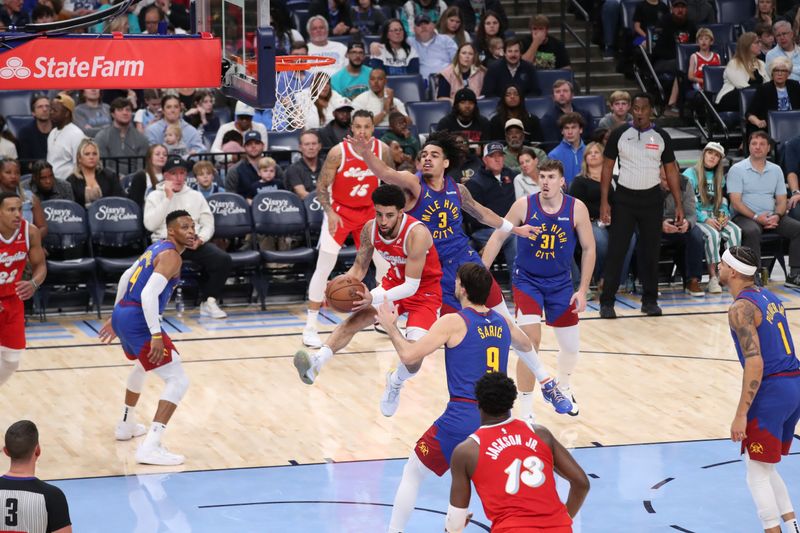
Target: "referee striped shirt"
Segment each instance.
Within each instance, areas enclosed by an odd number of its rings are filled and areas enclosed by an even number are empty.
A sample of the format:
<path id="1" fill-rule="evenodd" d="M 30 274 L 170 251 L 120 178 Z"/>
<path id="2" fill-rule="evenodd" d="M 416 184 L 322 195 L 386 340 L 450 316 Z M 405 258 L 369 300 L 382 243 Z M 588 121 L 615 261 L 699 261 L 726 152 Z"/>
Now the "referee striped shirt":
<path id="1" fill-rule="evenodd" d="M 1 476 L 0 481 L 0 532 L 48 533 L 59 530 L 71 525 L 67 501 L 62 491 L 58 488 L 33 477 L 22 477 Z"/>
<path id="2" fill-rule="evenodd" d="M 670 136 L 662 128 L 652 125 L 648 129 L 640 131 L 630 123 L 617 127 L 610 135 L 603 154 L 606 158 L 619 161 L 619 175 L 618 184 L 628 189 L 637 190 L 646 190 L 658 186 L 660 182 L 660 168 L 662 164 L 668 164 L 675 161 L 675 157 Z"/>

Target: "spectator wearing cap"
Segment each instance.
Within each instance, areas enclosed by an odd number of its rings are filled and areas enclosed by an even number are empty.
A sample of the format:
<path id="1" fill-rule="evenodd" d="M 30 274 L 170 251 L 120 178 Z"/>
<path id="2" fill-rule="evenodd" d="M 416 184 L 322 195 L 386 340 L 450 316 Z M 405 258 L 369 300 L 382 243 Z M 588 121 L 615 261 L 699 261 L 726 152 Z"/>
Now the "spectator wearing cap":
<path id="1" fill-rule="evenodd" d="M 436 128 L 438 130 L 445 130 L 456 133 L 461 133 L 470 142 L 482 142 L 490 139 L 490 127 L 489 122 L 485 117 L 481 116 L 477 104 L 477 97 L 471 89 L 465 88 L 458 91 L 455 96 L 453 106 L 451 112 L 439 121 Z"/>
<path id="2" fill-rule="evenodd" d="M 515 172 L 504 165 L 505 155 L 503 143 L 493 141 L 486 144 L 484 148 L 483 166 L 465 185 L 475 200 L 502 217 L 506 215 L 516 199 L 514 182 Z M 494 229 L 481 224 L 471 217 L 466 215 L 472 229 L 471 237 L 484 246 L 490 237 Z M 508 269 L 512 269 L 516 255 L 516 239 L 506 239 L 502 249 Z"/>
<path id="3" fill-rule="evenodd" d="M 447 8 L 447 3 L 442 0 L 407 0 L 400 11 L 400 19 L 406 31 L 411 32 L 412 21 L 416 23 L 417 18 L 423 16 L 430 20 L 435 26 Z"/>
<path id="4" fill-rule="evenodd" d="M 504 41 L 504 56 L 503 60 L 495 62 L 488 67 L 481 94 L 486 97 L 503 97 L 506 89 L 510 84 L 516 84 L 522 92 L 523 97 L 539 96 L 541 92 L 537 81 L 536 70 L 533 64 L 521 58 L 521 40 L 515 36 Z"/>
<path id="5" fill-rule="evenodd" d="M 395 96 L 393 89 L 386 87 L 387 76 L 384 70 L 380 68 L 375 68 L 370 72 L 369 79 L 369 89 L 356 97 L 353 101 L 353 107 L 357 110 L 362 109 L 370 111 L 373 115 L 373 122 L 375 126 L 385 127 L 389 125 L 389 117 L 391 113 L 398 112 L 403 115 L 407 116 L 406 108 L 403 102 Z"/>
<path id="6" fill-rule="evenodd" d="M 110 111 L 112 119 L 112 124 L 100 130 L 94 138 L 103 157 L 118 158 L 116 170 L 121 176 L 138 171 L 142 166 L 140 160 L 146 155 L 149 145 L 147 139 L 132 125 L 133 113 L 133 107 L 129 99 L 119 97 L 114 99 L 110 105 Z"/>
<path id="7" fill-rule="evenodd" d="M 343 44 L 338 42 L 329 40 L 329 24 L 325 17 L 318 15 L 310 17 L 306 25 L 306 29 L 309 36 L 308 47 L 308 54 L 316 56 L 329 57 L 334 59 L 335 63 L 331 65 L 323 67 L 316 67 L 310 70 L 311 73 L 324 72 L 330 76 L 346 66 L 347 47 Z"/>
<path id="8" fill-rule="evenodd" d="M 53 127 L 48 135 L 47 144 L 47 161 L 52 165 L 55 176 L 60 180 L 66 180 L 74 169 L 78 147 L 86 136 L 82 130 L 72 122 L 75 103 L 73 99 L 64 92 L 54 97 L 50 103 L 50 117 Z"/>
<path id="9" fill-rule="evenodd" d="M 239 101 L 237 101 L 234 112 L 234 120 L 221 125 L 218 130 L 210 150 L 213 153 L 217 153 L 222 152 L 223 139 L 226 133 L 230 131 L 237 131 L 243 136 L 250 131 L 255 131 L 259 133 L 265 144 L 268 138 L 266 128 L 263 124 L 253 121 L 255 110 L 250 106 Z"/>
<path id="10" fill-rule="evenodd" d="M 252 189 L 253 184 L 260 180 L 258 169 L 258 162 L 263 157 L 264 147 L 263 141 L 259 132 L 255 131 L 249 131 L 244 136 L 244 157 L 226 172 L 224 184 L 226 191 L 231 192 L 235 192 L 246 198 Z"/>
<path id="11" fill-rule="evenodd" d="M 331 86 L 334 91 L 351 100 L 369 89 L 369 81 L 371 68 L 364 65 L 365 57 L 366 59 L 364 43 L 360 41 L 351 41 L 347 48 L 347 65 L 334 74 L 331 78 Z"/>
<path id="12" fill-rule="evenodd" d="M 668 114 L 676 116 L 680 113 L 677 107 L 679 92 L 677 80 L 677 67 L 676 44 L 689 44 L 695 41 L 697 27 L 688 17 L 687 0 L 672 0 L 670 13 L 663 16 L 654 31 L 658 36 L 653 50 L 652 57 L 656 73 L 669 75 L 673 80 L 670 94 L 668 98 Z"/>
<path id="13" fill-rule="evenodd" d="M 342 141 L 350 133 L 351 115 L 354 108 L 349 99 L 342 98 L 333 112 L 333 119 L 319 131 L 320 139 L 324 150 L 328 150 Z"/>
<path id="14" fill-rule="evenodd" d="M 161 101 L 162 107 L 163 118 L 151 123 L 145 130 L 145 134 L 150 144 L 163 144 L 165 131 L 168 125 L 177 125 L 181 128 L 182 134 L 182 140 L 186 145 L 191 153 L 197 153 L 204 152 L 206 149 L 201 136 L 197 130 L 182 118 L 181 113 L 181 104 L 180 99 L 176 96 L 171 94 L 163 96 Z"/>
<path id="15" fill-rule="evenodd" d="M 574 88 L 572 83 L 564 79 L 560 79 L 554 82 L 552 90 L 553 107 L 542 119 L 542 126 L 545 140 L 549 142 L 560 140 L 558 135 L 560 131 L 559 120 L 564 114 L 575 112 L 582 116 L 584 123 L 584 131 L 587 136 L 591 134 L 593 122 L 593 119 L 590 113 L 573 104 Z"/>
<path id="16" fill-rule="evenodd" d="M 546 69 L 551 70 L 555 69 L 572 70 L 571 61 L 565 45 L 558 39 L 549 35 L 550 22 L 548 17 L 541 14 L 531 16 L 529 20 L 530 44 L 522 47 L 525 51 L 522 55 L 522 60 L 532 63 L 538 69 Z"/>
<path id="17" fill-rule="evenodd" d="M 523 130 L 525 133 L 525 142 L 529 143 L 534 142 L 542 142 L 544 138 L 539 118 L 527 111 L 524 102 L 520 88 L 515 84 L 511 84 L 506 89 L 502 98 L 498 101 L 496 113 L 490 120 L 490 135 L 492 140 L 499 140 L 504 138 L 509 119 L 518 119 L 523 125 Z"/>
<path id="18" fill-rule="evenodd" d="M 183 251 L 182 258 L 198 265 L 203 272 L 199 288 L 203 301 L 200 307 L 200 316 L 215 318 L 224 318 L 228 315 L 219 307 L 218 302 L 222 296 L 226 280 L 230 272 L 232 260 L 229 254 L 210 242 L 214 234 L 214 217 L 203 194 L 186 186 L 186 178 L 190 165 L 178 156 L 169 156 L 163 168 L 163 181 L 146 197 L 143 218 L 145 228 L 152 233 L 152 240 L 155 241 L 167 238 L 166 217 L 171 211 L 186 210 L 195 222 L 196 237 L 194 242 Z"/>
<path id="19" fill-rule="evenodd" d="M 504 161 L 505 166 L 516 172 L 520 172 L 520 166 L 519 157 L 525 145 L 526 134 L 523 122 L 515 117 L 506 121 L 504 135 L 506 145 L 504 151 L 505 156 Z M 531 148 L 537 154 L 537 158 L 541 161 L 547 160 L 547 156 L 545 152 L 538 148 Z"/>
<path id="20" fill-rule="evenodd" d="M 349 0 L 313 0 L 310 4 L 308 10 L 310 16 L 321 16 L 325 18 L 330 30 L 330 35 L 339 36 L 346 35 L 350 33 L 353 26 L 351 6 Z"/>
<path id="21" fill-rule="evenodd" d="M 559 120 L 559 128 L 562 134 L 562 138 L 561 143 L 548 154 L 549 159 L 556 159 L 562 162 L 567 190 L 574 178 L 580 173 L 585 147 L 584 143 L 581 137 L 584 127 L 584 120 L 580 114 L 573 112 L 562 115 Z"/>
<path id="22" fill-rule="evenodd" d="M 409 44 L 415 49 L 420 62 L 420 74 L 424 80 L 428 80 L 429 76 L 443 71 L 451 62 L 457 51 L 457 46 L 454 40 L 450 37 L 438 34 L 435 26 L 430 16 L 422 13 L 414 18 L 414 37 L 409 39 Z"/>
<path id="23" fill-rule="evenodd" d="M 792 24 L 785 20 L 781 20 L 773 24 L 773 30 L 777 45 L 767 53 L 765 63 L 769 66 L 776 57 L 785 57 L 792 62 L 793 68 L 790 74 L 790 79 L 800 82 L 800 48 L 797 43 L 797 31 L 793 29 Z"/>

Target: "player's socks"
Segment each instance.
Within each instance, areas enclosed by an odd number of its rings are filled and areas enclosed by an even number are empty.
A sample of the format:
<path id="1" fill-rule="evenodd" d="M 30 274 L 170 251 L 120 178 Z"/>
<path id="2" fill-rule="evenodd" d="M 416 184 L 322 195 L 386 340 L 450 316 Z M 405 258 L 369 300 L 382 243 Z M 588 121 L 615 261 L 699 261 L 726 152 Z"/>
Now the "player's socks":
<path id="1" fill-rule="evenodd" d="M 533 416 L 533 391 L 520 391 L 517 399 L 518 405 L 519 418 L 527 418 Z"/>
<path id="2" fill-rule="evenodd" d="M 142 445 L 142 449 L 153 449 L 161 446 L 161 437 L 166 428 L 166 425 L 158 422 L 153 421 Z"/>
<path id="3" fill-rule="evenodd" d="M 319 310 L 307 309 L 307 316 L 306 329 L 312 329 L 316 330 L 317 325 L 317 321 L 319 313 Z"/>
<path id="4" fill-rule="evenodd" d="M 400 364 L 397 368 L 392 374 L 391 381 L 393 386 L 398 387 L 402 387 L 403 383 L 407 380 L 417 374 L 415 373 L 411 373 L 404 364 Z"/>
<path id="5" fill-rule="evenodd" d="M 318 334 L 317 327 L 317 319 L 319 314 L 319 310 L 307 309 L 307 321 L 302 333 L 303 344 L 310 347 L 317 348 L 321 346 L 322 342 Z"/>
<path id="6" fill-rule="evenodd" d="M 313 370 L 317 373 L 321 370 L 322 366 L 331 358 L 333 357 L 333 352 L 327 345 L 323 345 L 317 353 L 313 356 L 312 360 L 313 366 Z"/>
<path id="7" fill-rule="evenodd" d="M 9 362 L 4 359 L 0 359 L 0 385 L 6 382 L 16 371 L 19 365 L 19 362 Z"/>
<path id="8" fill-rule="evenodd" d="M 117 424 L 115 430 L 115 436 L 116 440 L 125 441 L 145 434 L 147 430 L 143 424 L 137 423 L 135 415 L 135 406 L 131 406 L 125 405 L 123 409 L 122 419 Z"/>
<path id="9" fill-rule="evenodd" d="M 799 526 L 798 521 L 795 517 L 795 519 L 791 519 L 786 521 L 785 523 L 788 528 L 788 532 L 791 533 L 800 533 L 800 524 Z"/>

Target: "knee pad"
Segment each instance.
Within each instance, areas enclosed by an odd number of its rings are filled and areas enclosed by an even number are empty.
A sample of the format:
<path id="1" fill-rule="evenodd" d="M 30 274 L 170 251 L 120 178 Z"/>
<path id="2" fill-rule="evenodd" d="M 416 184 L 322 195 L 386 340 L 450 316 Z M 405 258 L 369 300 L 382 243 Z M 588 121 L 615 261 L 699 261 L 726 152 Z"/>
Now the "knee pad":
<path id="1" fill-rule="evenodd" d="M 560 351 L 566 353 L 578 353 L 580 348 L 579 325 L 575 325 L 573 326 L 563 327 L 557 328 L 553 328 L 559 347 Z"/>
<path id="2" fill-rule="evenodd" d="M 154 370 L 165 382 L 165 387 L 160 399 L 174 404 L 178 404 L 188 390 L 189 380 L 183 369 L 179 355 L 173 351 L 173 361 L 167 365 Z"/>
<path id="3" fill-rule="evenodd" d="M 746 457 L 745 461 L 746 465 L 746 480 L 756 507 L 757 513 L 764 529 L 768 529 L 780 525 L 780 515 L 775 497 L 770 480 L 771 474 L 776 465 L 753 460 Z"/>
<path id="4" fill-rule="evenodd" d="M 542 316 L 534 314 L 523 314 L 518 312 L 516 315 L 516 322 L 519 327 L 524 326 L 542 324 Z"/>
<path id="5" fill-rule="evenodd" d="M 24 350 L 17 350 L 0 347 L 0 358 L 4 365 L 8 366 L 15 365 L 18 367 L 20 360 Z"/>
<path id="6" fill-rule="evenodd" d="M 146 377 L 146 372 L 139 361 L 137 360 L 134 364 L 132 369 L 128 377 L 126 386 L 127 390 L 138 394 L 142 391 Z"/>

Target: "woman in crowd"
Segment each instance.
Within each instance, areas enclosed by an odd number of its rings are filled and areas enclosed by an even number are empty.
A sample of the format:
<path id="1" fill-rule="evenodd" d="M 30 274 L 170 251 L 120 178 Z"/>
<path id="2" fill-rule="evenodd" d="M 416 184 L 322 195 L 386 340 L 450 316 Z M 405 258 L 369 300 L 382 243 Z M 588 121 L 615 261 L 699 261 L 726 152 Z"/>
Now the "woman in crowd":
<path id="1" fill-rule="evenodd" d="M 602 288 L 602 277 L 608 252 L 609 236 L 609 227 L 604 225 L 599 219 L 600 201 L 600 182 L 603 165 L 603 145 L 592 142 L 587 145 L 584 154 L 581 173 L 573 179 L 569 190 L 569 194 L 581 200 L 586 206 L 589 212 L 596 245 L 596 259 L 594 271 L 594 279 L 598 286 Z M 622 280 L 628 280 L 629 269 L 632 256 L 636 243 L 636 235 L 634 234 L 631 239 L 622 267 Z M 612 189 L 609 194 L 614 194 Z"/>
<path id="2" fill-rule="evenodd" d="M 41 201 L 53 200 L 60 199 L 74 201 L 74 196 L 71 185 L 65 181 L 56 179 L 53 172 L 52 165 L 45 160 L 37 160 L 31 166 L 31 191 Z"/>
<path id="3" fill-rule="evenodd" d="M 309 109 L 305 112 L 305 129 L 317 129 L 323 127 L 333 119 L 333 112 L 345 98 L 331 88 L 330 79 L 325 73 L 319 72 L 313 76 L 325 76 L 326 79 L 320 91 L 319 97 Z"/>
<path id="4" fill-rule="evenodd" d="M 125 196 L 117 174 L 101 166 L 99 149 L 95 141 L 91 139 L 85 139 L 78 145 L 75 168 L 72 175 L 67 178 L 67 182 L 71 184 L 75 200 L 78 204 L 87 207 L 96 200 L 103 197 Z"/>
<path id="5" fill-rule="evenodd" d="M 144 207 L 146 194 L 155 188 L 157 184 L 163 180 L 163 175 L 162 170 L 167 161 L 168 153 L 167 148 L 161 144 L 154 144 L 149 147 L 145 157 L 145 168 L 135 173 L 132 178 L 130 186 L 128 190 L 128 198 L 137 203 L 140 207 Z"/>
<path id="6" fill-rule="evenodd" d="M 407 43 L 408 34 L 400 20 L 396 19 L 389 19 L 382 27 L 379 43 L 372 43 L 370 47 L 370 66 L 374 68 L 381 68 L 389 75 L 419 74 L 419 58 L 415 49 Z"/>
<path id="7" fill-rule="evenodd" d="M 464 44 L 471 42 L 471 37 L 464 28 L 460 9 L 456 6 L 450 6 L 443 14 L 437 28 L 438 34 L 450 36 L 456 43 L 459 47 Z"/>
<path id="8" fill-rule="evenodd" d="M 787 56 L 779 56 L 772 60 L 769 66 L 769 72 L 771 80 L 757 87 L 754 95 L 746 112 L 747 128 L 747 135 L 757 130 L 766 130 L 768 126 L 768 115 L 770 111 L 781 111 L 800 110 L 800 82 L 789 79 L 793 69 L 793 62 Z"/>
<path id="9" fill-rule="evenodd" d="M 739 37 L 734 56 L 726 65 L 723 75 L 724 83 L 715 100 L 717 110 L 722 112 L 739 110 L 739 90 L 748 87 L 758 87 L 768 79 L 764 62 L 757 57 L 760 52 L 760 47 L 756 33 L 746 32 Z"/>
<path id="10" fill-rule="evenodd" d="M 23 187 L 20 180 L 21 176 L 21 169 L 19 161 L 12 159 L 0 159 L 0 192 L 5 192 L 17 194 L 22 200 L 22 216 L 28 222 L 33 224 L 40 230 L 43 239 L 47 232 L 47 222 L 39 200 L 31 191 Z"/>
<path id="11" fill-rule="evenodd" d="M 184 113 L 184 120 L 185 120 L 203 134 L 210 132 L 216 132 L 220 126 L 219 118 L 213 113 L 214 105 L 214 97 L 211 91 L 205 90 L 197 90 L 194 95 L 192 107 Z"/>
<path id="12" fill-rule="evenodd" d="M 529 113 L 525 106 L 521 91 L 518 85 L 512 83 L 505 89 L 504 96 L 498 102 L 496 114 L 490 119 L 490 139 L 495 140 L 505 140 L 505 125 L 508 120 L 514 118 L 521 120 L 524 128 L 526 143 L 537 142 L 543 141 L 543 135 L 540 123 L 539 118 Z"/>
<path id="13" fill-rule="evenodd" d="M 707 288 L 709 293 L 718 294 L 722 292 L 715 266 L 720 263 L 720 245 L 723 240 L 728 248 L 741 245 L 741 229 L 731 221 L 731 215 L 725 195 L 725 175 L 723 161 L 726 152 L 720 143 L 710 142 L 704 148 L 702 157 L 694 167 L 687 168 L 682 174 L 687 177 L 695 192 L 696 198 L 696 211 L 698 227 L 703 233 L 705 238 L 705 256 L 708 267 L 709 281 Z"/>
<path id="14" fill-rule="evenodd" d="M 286 4 L 285 0 L 272 0 L 270 3 L 270 25 L 272 26 L 275 37 L 275 43 L 276 55 L 285 55 L 289 53 L 293 43 L 304 41 L 302 34 L 292 27 L 292 20 L 290 16 L 290 11 Z"/>
<path id="15" fill-rule="evenodd" d="M 481 94 L 486 68 L 480 63 L 475 46 L 469 42 L 460 46 L 451 63 L 440 73 L 437 91 L 437 99 L 452 102 L 455 95 L 459 90 L 465 87 L 469 88 L 477 95 Z"/>
<path id="16" fill-rule="evenodd" d="M 742 26 L 746 32 L 753 32 L 758 25 L 763 23 L 772 26 L 776 20 L 776 13 L 775 0 L 757 0 L 756 5 L 756 12 L 755 16 L 743 22 Z"/>
<path id="17" fill-rule="evenodd" d="M 538 168 L 538 158 L 536 153 L 531 147 L 523 147 L 518 157 L 521 172 L 514 178 L 514 187 L 516 199 L 536 193 L 540 191 Z"/>
<path id="18" fill-rule="evenodd" d="M 478 28 L 476 32 L 475 44 L 481 63 L 487 57 L 491 56 L 490 45 L 490 40 L 495 37 L 503 39 L 506 29 L 503 25 L 501 17 L 493 11 L 487 10 L 483 14 Z"/>

